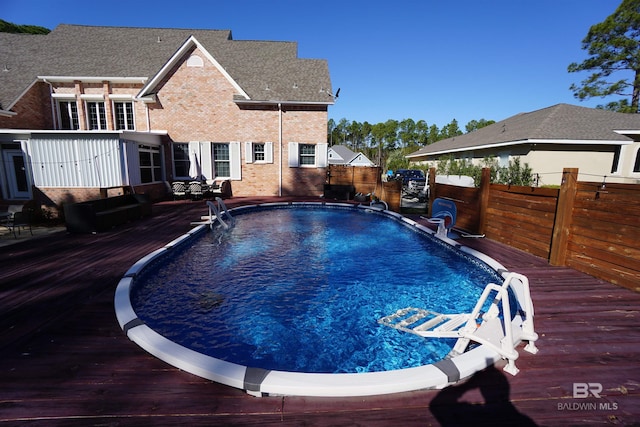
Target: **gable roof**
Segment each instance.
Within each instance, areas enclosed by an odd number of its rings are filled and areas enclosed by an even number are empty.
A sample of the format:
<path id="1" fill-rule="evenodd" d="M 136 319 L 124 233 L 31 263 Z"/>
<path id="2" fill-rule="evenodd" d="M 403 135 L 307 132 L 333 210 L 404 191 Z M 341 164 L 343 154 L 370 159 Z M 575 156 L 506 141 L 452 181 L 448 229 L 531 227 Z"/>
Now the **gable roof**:
<path id="1" fill-rule="evenodd" d="M 329 163 L 336 164 L 346 164 L 350 162 L 354 158 L 358 155 L 347 147 L 343 145 L 334 145 L 328 148 L 335 152 L 341 159 L 329 159 Z"/>
<path id="2" fill-rule="evenodd" d="M 328 164 L 339 165 L 364 164 L 367 163 L 373 165 L 370 159 L 361 152 L 356 153 L 346 146 L 342 145 L 334 145 L 329 147 L 329 151 L 333 151 L 339 158 L 332 158 L 330 154 L 328 156 Z"/>
<path id="3" fill-rule="evenodd" d="M 640 114 L 626 114 L 565 104 L 558 104 L 553 106 L 527 113 L 522 113 L 472 132 L 443 140 L 426 146 L 405 157 L 412 158 L 430 155 L 438 155 L 475 149 L 482 149 L 530 143 L 579 144 L 613 144 L 617 145 L 631 143 L 629 138 L 615 131 L 640 129 Z"/>
<path id="4" fill-rule="evenodd" d="M 297 42 L 256 41 L 233 41 L 230 30 L 210 30 L 83 26 L 62 24 L 46 35 L 0 33 L 0 110 L 8 110 L 40 76 L 63 76 L 83 78 L 140 78 L 144 83 L 159 73 L 171 58 L 193 37 L 220 65 L 242 89 L 241 98 L 246 99 L 245 94 L 254 101 L 272 101 L 332 104 L 331 84 L 326 60 L 312 59 L 301 59 L 297 57 Z"/>

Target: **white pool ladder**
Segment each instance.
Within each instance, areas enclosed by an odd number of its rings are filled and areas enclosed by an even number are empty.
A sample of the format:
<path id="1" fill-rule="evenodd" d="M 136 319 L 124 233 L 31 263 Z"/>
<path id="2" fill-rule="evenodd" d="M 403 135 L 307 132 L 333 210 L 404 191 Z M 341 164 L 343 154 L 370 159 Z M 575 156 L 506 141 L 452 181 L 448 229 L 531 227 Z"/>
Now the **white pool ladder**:
<path id="1" fill-rule="evenodd" d="M 525 276 L 515 273 L 508 273 L 501 286 L 491 283 L 486 286 L 471 313 L 451 314 L 443 314 L 433 311 L 410 307 L 401 309 L 394 313 L 377 320 L 380 324 L 427 338 L 458 338 L 450 356 L 463 354 L 471 341 L 486 345 L 499 353 L 508 363 L 503 370 L 515 376 L 519 371 L 514 362 L 519 356 L 516 347 L 522 341 L 528 341 L 524 349 L 534 355 L 539 351 L 534 344 L 538 337 L 534 330 L 533 321 L 534 311 L 529 289 L 529 282 Z M 508 290 L 509 286 L 513 290 L 521 308 L 513 320 L 510 315 L 511 311 Z M 491 294 L 496 294 L 486 314 L 480 311 Z M 500 318 L 500 303 L 507 318 Z"/>
<path id="2" fill-rule="evenodd" d="M 207 201 L 206 203 L 208 207 L 208 215 L 202 216 L 201 218 L 202 222 L 192 222 L 192 225 L 199 225 L 203 224 L 208 225 L 212 229 L 216 220 L 223 226 L 225 230 L 230 228 L 235 225 L 235 220 L 230 213 L 227 208 L 224 202 L 220 197 L 216 197 L 215 200 L 217 202 L 217 206 L 213 201 Z M 223 219 L 223 215 L 226 215 L 227 221 Z"/>

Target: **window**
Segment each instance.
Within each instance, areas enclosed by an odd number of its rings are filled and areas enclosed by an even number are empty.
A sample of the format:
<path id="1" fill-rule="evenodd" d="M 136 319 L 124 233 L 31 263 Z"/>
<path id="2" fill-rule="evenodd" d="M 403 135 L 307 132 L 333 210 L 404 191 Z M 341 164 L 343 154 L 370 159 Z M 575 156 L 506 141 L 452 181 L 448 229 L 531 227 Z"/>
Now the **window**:
<path id="1" fill-rule="evenodd" d="M 76 101 L 58 101 L 59 123 L 59 128 L 63 130 L 79 130 L 78 114 Z"/>
<path id="2" fill-rule="evenodd" d="M 323 168 L 328 166 L 328 144 L 324 143 L 312 144 L 303 144 L 295 142 L 288 142 L 288 159 L 289 167 L 314 167 Z"/>
<path id="3" fill-rule="evenodd" d="M 633 172 L 636 173 L 640 173 L 640 147 L 636 152 L 636 156 L 633 168 Z"/>
<path id="4" fill-rule="evenodd" d="M 187 143 L 177 143 L 173 145 L 173 149 L 174 171 L 175 177 L 187 177 L 188 175 L 190 165 L 189 154 L 189 147 Z"/>
<path id="5" fill-rule="evenodd" d="M 214 169 L 215 177 L 231 177 L 231 169 L 229 149 L 229 144 L 219 143 L 213 143 L 213 153 Z"/>
<path id="6" fill-rule="evenodd" d="M 307 144 L 299 144 L 299 156 L 300 166 L 315 166 L 315 145 Z"/>
<path id="7" fill-rule="evenodd" d="M 106 130 L 107 128 L 105 108 L 104 102 L 87 102 L 87 123 L 88 129 L 93 130 Z"/>
<path id="8" fill-rule="evenodd" d="M 509 166 L 510 154 L 507 152 L 501 152 L 499 153 L 498 154 L 498 158 L 499 166 L 502 167 L 507 167 Z"/>
<path id="9" fill-rule="evenodd" d="M 611 173 L 618 173 L 621 148 L 622 147 L 618 146 L 615 149 L 612 162 Z"/>
<path id="10" fill-rule="evenodd" d="M 135 130 L 134 118 L 133 111 L 133 102 L 114 102 L 115 126 L 115 130 Z"/>
<path id="11" fill-rule="evenodd" d="M 245 159 L 246 163 L 273 163 L 273 142 L 245 142 Z"/>
<path id="12" fill-rule="evenodd" d="M 188 58 L 187 63 L 187 67 L 202 67 L 204 66 L 204 62 L 202 58 L 197 55 L 192 55 Z"/>
<path id="13" fill-rule="evenodd" d="M 159 147 L 140 145 L 138 149 L 139 151 L 140 172 L 141 178 L 141 183 L 150 183 L 160 181 L 162 181 L 162 168 L 160 151 Z"/>
<path id="14" fill-rule="evenodd" d="M 253 158 L 254 162 L 261 162 L 265 161 L 265 145 L 262 143 L 257 143 L 253 144 Z"/>

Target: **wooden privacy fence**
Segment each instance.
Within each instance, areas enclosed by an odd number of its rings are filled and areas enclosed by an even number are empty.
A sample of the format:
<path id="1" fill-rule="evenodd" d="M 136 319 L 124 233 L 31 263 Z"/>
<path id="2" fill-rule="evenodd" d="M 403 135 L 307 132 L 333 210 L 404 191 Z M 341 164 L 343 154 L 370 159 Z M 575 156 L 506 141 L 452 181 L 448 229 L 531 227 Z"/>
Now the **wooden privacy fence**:
<path id="1" fill-rule="evenodd" d="M 356 191 L 365 194 L 374 193 L 380 197 L 382 192 L 381 171 L 379 167 L 359 167 L 340 165 L 330 165 L 327 179 L 329 184 L 340 185 L 353 185 Z"/>
<path id="2" fill-rule="evenodd" d="M 548 260 L 552 265 L 567 266 L 629 289 L 640 291 L 640 184 L 624 184 L 585 182 L 577 182 L 578 168 L 564 168 L 562 186 L 558 189 L 490 184 L 490 170 L 484 168 L 479 188 L 469 188 L 435 183 L 436 170 L 432 168 L 429 172 L 430 205 L 436 197 L 452 199 L 457 205 L 457 227 L 473 234 L 485 234 L 487 238 L 498 241 Z M 374 193 L 388 202 L 392 210 L 399 210 L 400 189 L 389 187 L 386 192 L 381 179 L 381 169 L 377 167 L 357 167 L 332 165 L 329 170 L 329 182 L 333 184 L 353 185 L 358 193 Z"/>
<path id="3" fill-rule="evenodd" d="M 490 178 L 488 169 L 483 170 L 480 188 L 467 188 L 435 183 L 435 169 L 429 170 L 430 204 L 437 196 L 454 200 L 458 210 L 457 227 L 475 234 L 484 234 L 489 238 L 549 260 L 552 265 L 567 266 L 630 289 L 640 291 L 640 184 L 608 184 L 577 181 L 578 170 L 572 168 L 563 170 L 563 179 L 560 189 L 555 189 L 489 184 Z"/>

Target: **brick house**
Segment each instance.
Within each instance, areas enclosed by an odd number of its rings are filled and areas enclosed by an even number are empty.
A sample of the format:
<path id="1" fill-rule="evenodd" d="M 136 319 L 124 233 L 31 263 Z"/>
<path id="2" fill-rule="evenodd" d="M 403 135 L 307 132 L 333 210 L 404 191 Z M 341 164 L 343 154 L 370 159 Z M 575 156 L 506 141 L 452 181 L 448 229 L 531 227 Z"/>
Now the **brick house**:
<path id="1" fill-rule="evenodd" d="M 130 28 L 60 25 L 47 35 L 33 35 L 0 33 L 0 197 L 5 201 L 34 199 L 41 204 L 59 207 L 63 202 L 86 200 L 131 189 L 158 198 L 166 196 L 168 182 L 192 179 L 194 162 L 202 180 L 229 179 L 234 195 L 321 195 L 326 175 L 328 107 L 334 103 L 327 61 L 297 58 L 297 43 L 287 42 L 233 40 L 229 30 L 197 30 L 154 28 Z"/>

